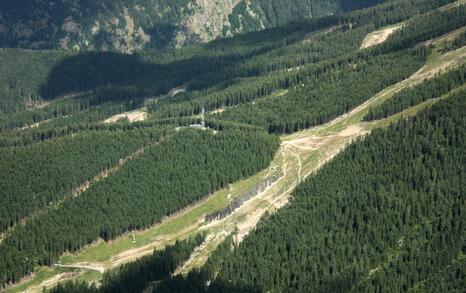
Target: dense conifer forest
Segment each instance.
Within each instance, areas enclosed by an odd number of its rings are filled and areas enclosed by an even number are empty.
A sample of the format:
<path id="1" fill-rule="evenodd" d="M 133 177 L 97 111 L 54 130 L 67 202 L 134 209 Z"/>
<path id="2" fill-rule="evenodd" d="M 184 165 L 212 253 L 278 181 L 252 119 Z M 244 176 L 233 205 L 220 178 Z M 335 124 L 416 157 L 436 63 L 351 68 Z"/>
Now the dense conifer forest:
<path id="1" fill-rule="evenodd" d="M 458 5 L 458 6 L 450 9 L 433 11 L 424 15 L 419 15 L 409 22 L 400 30 L 395 31 L 392 35 L 389 36 L 387 42 L 385 42 L 381 45 L 382 50 L 391 50 L 411 47 L 421 42 L 430 40 L 448 32 L 466 25 L 466 5 Z"/>
<path id="2" fill-rule="evenodd" d="M 33 103 L 37 102 L 40 98 L 39 86 L 45 82 L 48 75 L 55 64 L 63 60 L 69 53 L 62 51 L 32 51 L 2 48 L 0 51 L 0 71 L 10 73 L 0 75 L 0 113 L 3 114 L 23 110 L 32 107 Z"/>
<path id="3" fill-rule="evenodd" d="M 224 264 L 217 279 L 230 282 L 241 282 L 259 286 L 265 291 L 336 292 L 379 292 L 434 291 L 432 285 L 440 292 L 460 292 L 464 291 L 465 269 L 465 197 L 466 121 L 464 115 L 466 97 L 463 91 L 408 120 L 399 122 L 385 130 L 376 131 L 369 137 L 352 145 L 341 155 L 296 189 L 291 204 L 277 213 L 263 220 L 254 232 L 246 238 Z M 452 275 L 445 276 L 443 271 L 452 269 Z"/>
<path id="4" fill-rule="evenodd" d="M 159 143 L 145 149 L 143 154 L 129 162 L 105 180 L 97 182 L 79 196 L 26 221 L 25 225 L 18 225 L 0 245 L 0 257 L 3 261 L 0 265 L 0 274 L 3 283 L 17 280 L 31 271 L 37 264 L 50 265 L 65 251 L 76 251 L 100 237 L 108 241 L 127 231 L 146 228 L 158 222 L 164 217 L 239 179 L 253 175 L 268 165 L 278 147 L 278 138 L 257 130 L 241 131 L 233 129 L 222 131 L 215 134 L 211 131 L 199 131 L 187 129 L 168 135 Z"/>
<path id="5" fill-rule="evenodd" d="M 445 47 L 446 47 L 445 51 L 450 51 L 455 50 L 462 47 L 466 45 L 466 31 L 465 31 L 462 33 L 452 41 L 450 42 L 446 42 Z"/>
<path id="6" fill-rule="evenodd" d="M 435 63 L 447 54 L 463 51 L 465 43 L 466 5 L 453 0 L 317 1 L 298 2 L 253 0 L 240 2 L 228 18 L 234 27 L 251 32 L 202 44 L 193 44 L 176 49 L 153 43 L 128 55 L 114 51 L 32 50 L 0 47 L 0 291 L 45 268 L 55 265 L 64 253 L 78 253 L 96 241 L 111 242 L 127 232 L 151 228 L 169 216 L 214 194 L 275 164 L 285 147 L 283 136 L 331 121 L 348 112 L 390 87 Z M 272 215 L 266 214 L 239 245 L 230 234 L 211 254 L 204 265 L 184 275 L 172 275 L 206 239 L 204 234 L 168 246 L 140 260 L 105 272 L 101 286 L 70 282 L 51 292 L 193 292 L 461 292 L 466 287 L 465 240 L 466 119 L 465 65 L 451 67 L 405 88 L 361 115 L 363 130 L 379 127 L 376 120 L 389 117 L 428 100 L 434 106 L 358 140 L 294 190 L 290 203 Z M 369 35 L 388 28 L 399 27 L 381 43 L 365 48 L 362 44 Z M 307 18 L 288 23 L 296 14 L 305 13 L 311 6 L 313 15 L 326 15 L 329 10 L 339 12 L 319 18 Z M 168 42 L 172 27 L 164 27 L 153 33 Z M 175 1 L 171 17 L 178 19 L 183 0 Z M 130 122 L 128 111 L 143 113 L 142 121 Z M 1 36 L 5 18 L 0 14 L 0 43 L 6 40 Z M 254 32 L 260 18 L 264 21 L 264 30 Z M 257 17 L 234 17 L 257 10 Z M 149 18 L 135 20 L 136 25 L 148 24 Z M 296 182 L 301 182 L 301 167 Z"/>
<path id="7" fill-rule="evenodd" d="M 271 292 L 462 292 L 465 286 L 466 266 L 464 254 L 465 244 L 464 234 L 466 222 L 463 216 L 465 208 L 465 151 L 466 121 L 462 111 L 466 105 L 466 91 L 462 90 L 451 94 L 449 98 L 420 113 L 416 117 L 401 121 L 385 129 L 381 129 L 352 145 L 317 174 L 304 182 L 295 190 L 292 202 L 274 215 L 267 215 L 253 232 L 236 248 L 230 236 L 212 253 L 200 270 L 194 270 L 185 276 L 179 275 L 163 279 L 155 284 L 152 292 Z M 84 292 L 93 288 L 86 285 L 69 283 L 56 292 Z M 132 286 L 145 277 L 130 281 L 123 277 L 113 279 L 115 286 Z M 144 260 L 132 265 L 135 273 L 147 264 Z M 101 292 L 106 289 L 94 289 L 88 292 Z"/>
<path id="8" fill-rule="evenodd" d="M 52 205 L 64 198 L 71 195 L 71 190 L 79 187 L 85 182 L 90 180 L 98 173 L 118 164 L 119 160 L 149 144 L 157 141 L 167 134 L 168 129 L 162 128 L 125 131 L 97 131 L 80 133 L 74 136 L 68 136 L 22 147 L 8 148 L 0 148 L 0 184 L 2 188 L 0 192 L 0 231 L 3 231 L 30 214 L 47 206 Z"/>
<path id="9" fill-rule="evenodd" d="M 120 91 L 114 90 L 101 90 L 97 93 L 92 93 L 77 97 L 69 97 L 62 100 L 53 101 L 42 108 L 31 110 L 17 112 L 8 114 L 0 118 L 0 131 L 4 132 L 13 129 L 35 127 L 45 122 L 47 123 L 53 120 L 54 126 L 82 123 L 86 123 L 99 122 L 113 115 L 132 110 L 142 106 L 143 100 L 140 96 L 135 98 L 134 97 L 135 92 L 133 90 L 120 88 Z M 56 121 L 63 121 L 61 123 Z"/>
<path id="10" fill-rule="evenodd" d="M 371 109 L 365 118 L 366 121 L 375 120 L 388 117 L 407 108 L 418 104 L 424 101 L 434 98 L 438 98 L 446 94 L 456 88 L 460 87 L 466 83 L 466 66 L 462 66 L 458 68 L 442 74 L 411 88 L 408 88 L 398 93 L 389 100 L 376 107 Z"/>
<path id="11" fill-rule="evenodd" d="M 233 237 L 230 236 L 220 244 L 217 248 L 209 257 L 206 263 L 198 270 L 192 270 L 186 276 L 178 275 L 167 278 L 158 283 L 154 288 L 152 292 L 162 293 L 167 292 L 217 292 L 261 292 L 261 288 L 258 286 L 250 285 L 238 282 L 234 284 L 227 282 L 218 281 L 214 283 L 212 283 L 225 261 L 232 253 L 234 246 Z M 207 287 L 206 284 L 212 284 Z M 72 288 L 72 292 L 76 289 Z"/>
<path id="12" fill-rule="evenodd" d="M 316 125 L 324 123 L 352 109 L 389 85 L 401 80 L 407 77 L 419 69 L 424 60 L 423 56 L 402 51 L 395 54 L 382 55 L 370 58 L 357 59 L 350 63 L 346 63 L 332 71 L 322 75 L 303 86 L 299 86 L 283 96 L 279 95 L 268 97 L 256 102 L 246 104 L 226 110 L 219 115 L 221 119 L 233 121 L 241 121 L 261 126 L 273 133 L 293 132 Z"/>
<path id="13" fill-rule="evenodd" d="M 404 78 L 419 68 L 428 52 L 428 48 L 422 46 L 418 49 L 419 59 L 409 57 L 402 49 L 413 48 L 416 44 L 464 25 L 465 13 L 464 5 L 454 8 L 427 13 L 412 20 L 380 46 L 363 52 L 356 51 L 366 33 L 374 29 L 374 24 L 364 24 L 362 16 L 361 23 L 350 27 L 343 25 L 336 30 L 315 38 L 323 43 L 313 42 L 311 46 L 315 46 L 315 51 L 310 50 L 305 41 L 288 47 L 287 53 L 297 57 L 296 61 L 288 59 L 287 63 L 277 61 L 272 57 L 263 62 L 258 58 L 261 67 L 274 69 L 274 71 L 264 76 L 263 70 L 254 70 L 258 76 L 243 77 L 232 84 L 226 83 L 220 92 L 218 86 L 210 90 L 196 91 L 181 95 L 176 99 L 162 99 L 150 106 L 149 110 L 157 117 L 187 116 L 199 113 L 202 107 L 211 110 L 241 104 L 236 108 L 231 108 L 219 115 L 224 119 L 251 123 L 262 126 L 272 132 L 290 132 L 324 122 L 354 107 L 372 95 L 381 88 Z M 337 105 L 325 104 L 330 100 L 324 96 L 341 96 L 337 88 L 357 91 L 356 97 L 352 94 L 343 96 Z M 368 75 L 380 81 L 380 87 L 368 88 Z M 328 48 L 328 44 L 333 44 L 332 38 L 338 39 L 346 46 Z M 344 80 L 335 87 L 332 81 L 338 78 Z M 213 79 L 223 77 L 214 72 Z M 353 74 L 347 69 L 352 66 L 354 70 Z M 358 92 L 367 91 L 367 97 Z M 301 51 L 301 47 L 307 50 L 302 53 L 295 54 Z M 326 83 L 331 84 L 331 89 L 325 86 Z M 280 90 L 289 90 L 281 95 Z M 264 56 L 270 57 L 273 51 Z M 384 64 L 382 60 L 393 64 Z M 310 87 L 313 93 L 308 94 Z M 425 18 L 431 21 L 426 23 Z M 363 89 L 357 88 L 359 84 Z M 315 97 L 321 97 L 321 101 Z M 283 52 L 279 50 L 276 54 Z"/>

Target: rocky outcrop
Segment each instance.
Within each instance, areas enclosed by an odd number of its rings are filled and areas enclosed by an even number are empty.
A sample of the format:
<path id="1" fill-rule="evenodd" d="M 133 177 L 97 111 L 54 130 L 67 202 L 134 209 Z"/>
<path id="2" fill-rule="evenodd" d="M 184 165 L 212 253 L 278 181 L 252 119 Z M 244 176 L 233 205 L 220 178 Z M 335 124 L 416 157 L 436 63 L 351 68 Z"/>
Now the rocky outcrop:
<path id="1" fill-rule="evenodd" d="M 76 0 L 32 0 L 28 1 L 2 0 L 0 4 L 0 47 L 17 47 L 39 49 L 112 50 L 130 54 L 148 48 L 164 48 L 172 46 L 181 46 L 195 42 L 207 42 L 220 37 L 227 37 L 242 32 L 259 30 L 287 23 L 291 21 L 334 13 L 342 9 L 343 0 L 296 0 L 292 1 L 272 0 L 182 0 L 175 1 L 165 0 L 115 0 L 111 1 L 97 0 L 92 1 Z"/>
<path id="2" fill-rule="evenodd" d="M 111 50 L 126 53 L 131 53 L 145 49 L 152 40 L 151 34 L 148 30 L 163 21 L 163 17 L 171 17 L 160 12 L 156 4 L 162 0 L 150 0 L 141 2 L 153 4 L 153 9 L 147 9 L 142 5 L 129 6 L 135 1 L 116 0 L 112 1 L 106 1 L 96 0 L 92 2 L 77 0 L 44 0 L 26 1 L 18 5 L 13 5 L 13 0 L 0 1 L 0 42 L 0 47 L 17 47 L 38 49 L 93 50 Z"/>
<path id="3" fill-rule="evenodd" d="M 231 25 L 228 18 L 236 6 L 242 0 L 197 0 L 188 4 L 189 14 L 183 21 L 181 29 L 178 32 L 175 37 L 175 43 L 177 47 L 183 46 L 193 40 L 198 40 L 202 42 L 208 42 L 220 36 L 231 36 Z"/>

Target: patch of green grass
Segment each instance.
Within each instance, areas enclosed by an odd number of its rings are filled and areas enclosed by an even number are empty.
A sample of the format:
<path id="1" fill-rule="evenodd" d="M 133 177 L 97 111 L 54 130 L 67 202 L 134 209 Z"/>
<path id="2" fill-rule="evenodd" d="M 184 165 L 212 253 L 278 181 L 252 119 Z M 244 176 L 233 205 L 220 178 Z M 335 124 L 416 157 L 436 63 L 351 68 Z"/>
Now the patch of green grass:
<path id="1" fill-rule="evenodd" d="M 153 242 L 154 238 L 160 235 L 175 234 L 185 228 L 197 222 L 197 220 L 205 214 L 218 210 L 227 206 L 228 200 L 226 196 L 227 191 L 222 191 L 213 196 L 202 205 L 181 216 L 167 222 L 154 228 L 144 231 L 136 233 L 135 234 L 136 241 L 133 242 L 132 237 L 127 236 L 108 243 L 103 241 L 101 241 L 89 247 L 79 254 L 71 256 L 72 255 L 65 256 L 61 258 L 62 262 L 74 263 L 79 262 L 101 262 L 108 261 L 111 257 L 127 250 L 144 246 Z"/>
<path id="2" fill-rule="evenodd" d="M 102 279 L 103 275 L 103 274 L 98 271 L 92 270 L 88 270 L 81 278 L 80 276 L 80 280 L 85 282 L 89 284 L 96 283 L 97 283 Z"/>
<path id="3" fill-rule="evenodd" d="M 324 128 L 320 130 L 317 134 L 321 136 L 325 136 L 329 135 L 334 134 L 344 129 L 346 126 L 345 120 L 342 120 L 330 126 Z"/>
<path id="4" fill-rule="evenodd" d="M 24 282 L 17 286 L 12 287 L 5 290 L 5 293 L 10 293 L 23 292 L 28 288 L 35 286 L 39 286 L 41 283 L 50 278 L 61 273 L 71 271 L 70 269 L 64 268 L 52 267 L 54 268 L 45 267 L 41 267 L 35 272 L 33 277 L 29 280 Z"/>
<path id="5" fill-rule="evenodd" d="M 38 267 L 37 269 L 31 277 L 25 281 L 19 284 L 12 287 L 6 289 L 4 293 L 10 293 L 23 292 L 34 287 L 39 287 L 43 282 L 48 280 L 62 273 L 73 272 L 81 272 L 71 276 L 70 280 L 78 278 L 89 283 L 98 281 L 102 278 L 102 274 L 100 272 L 92 270 L 86 271 L 83 275 L 81 269 L 58 267 Z M 37 289 L 42 290 L 42 287 Z M 70 279 L 66 279 L 67 282 Z"/>
<path id="6" fill-rule="evenodd" d="M 314 166 L 318 163 L 319 151 L 315 150 L 317 151 L 313 151 L 302 160 L 303 165 L 305 165 L 302 167 L 309 165 Z"/>

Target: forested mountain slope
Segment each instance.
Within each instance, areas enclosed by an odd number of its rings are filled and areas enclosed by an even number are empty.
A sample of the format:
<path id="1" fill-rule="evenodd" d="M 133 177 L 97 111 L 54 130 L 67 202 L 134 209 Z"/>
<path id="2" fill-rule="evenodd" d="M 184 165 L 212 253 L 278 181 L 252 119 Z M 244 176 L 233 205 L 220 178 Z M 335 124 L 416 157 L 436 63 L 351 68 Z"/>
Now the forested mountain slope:
<path id="1" fill-rule="evenodd" d="M 194 42 L 204 42 L 242 32 L 255 31 L 306 18 L 312 18 L 376 4 L 382 0 L 359 0 L 351 2 L 338 0 L 314 0 L 310 1 L 300 0 L 295 1 L 283 0 L 264 1 L 260 0 L 198 0 L 194 1 L 182 0 L 121 0 L 115 1 L 97 0 L 79 0 L 51 1 L 31 0 L 19 1 L 5 0 L 0 3 L 0 47 L 16 47 L 37 49 L 112 50 L 129 53 L 149 48 L 162 48 L 175 45 L 179 46 Z"/>
<path id="2" fill-rule="evenodd" d="M 118 266 L 200 233 L 205 236 L 187 259 L 190 245 L 176 261 L 175 275 L 192 271 L 193 288 L 234 290 L 371 291 L 373 287 L 382 290 L 402 272 L 407 278 L 399 283 L 399 292 L 422 287 L 421 280 L 453 288 L 462 274 L 463 204 L 463 168 L 464 88 L 466 9 L 463 0 L 391 0 L 359 11 L 342 4 L 326 3 L 342 12 L 199 44 L 153 51 L 145 50 L 132 54 L 113 52 L 0 48 L 0 74 L 0 95 L 0 185 L 2 191 L 0 233 L 0 288 L 13 292 L 25 290 L 38 291 L 67 279 L 99 283 Z M 309 7 L 319 12 L 313 1 L 240 1 L 232 9 L 266 15 L 271 27 Z M 124 17 L 116 25 L 131 15 L 137 29 L 145 18 L 116 1 L 74 1 L 80 3 L 68 12 L 95 21 L 85 13 L 101 13 Z M 147 279 L 135 281 L 139 289 L 147 282 L 157 290 L 184 289 L 186 279 L 180 276 L 166 283 Z M 365 141 L 355 141 L 359 137 L 442 100 L 442 104 L 385 130 L 377 130 Z M 366 37 L 376 31 L 397 27 L 384 41 L 365 49 L 361 45 Z M 50 21 L 63 21 L 57 9 L 70 3 L 25 1 L 20 4 L 51 8 L 58 16 Z M 139 277 L 134 271 L 146 265 L 127 266 L 127 276 L 115 274 L 106 284 Z M 186 2 L 145 1 L 143 5 L 155 3 L 178 10 Z M 356 143 L 321 172 L 313 174 L 352 142 Z M 172 260 L 167 260 L 162 279 L 168 279 L 174 269 Z M 237 25 L 247 30 L 256 24 L 242 16 Z M 214 10 L 232 2 L 201 2 Z M 229 258 L 231 244 L 223 240 L 243 241 Z M 86 12 L 78 9 L 88 3 L 93 9 Z M 296 197 L 284 210 L 280 210 L 292 196 Z M 192 13 L 186 19 L 204 20 Z M 362 0 L 356 6 L 376 3 Z M 216 219 L 208 218 L 213 214 L 223 214 Z M 157 21 L 158 15 L 145 21 Z M 135 113 L 140 121 L 132 122 Z"/>
<path id="3" fill-rule="evenodd" d="M 154 282 L 146 282 L 145 290 L 151 289 L 155 292 L 359 292 L 462 292 L 466 275 L 465 250 L 465 175 L 465 119 L 463 113 L 466 103 L 465 89 L 454 92 L 445 100 L 407 120 L 402 120 L 386 129 L 379 129 L 369 136 L 356 142 L 316 174 L 298 186 L 289 205 L 275 214 L 264 217 L 256 229 L 237 247 L 232 241 L 235 236 L 229 237 L 213 252 L 200 270 L 193 270 L 186 276 L 179 275 Z M 119 277 L 117 270 L 111 282 L 100 289 L 80 283 L 60 286 L 52 292 L 106 292 L 107 287 L 118 288 L 124 292 L 140 291 L 145 276 L 129 280 L 125 276 Z M 131 275 L 146 267 L 146 260 L 132 264 Z"/>
<path id="4" fill-rule="evenodd" d="M 466 100 L 466 90 L 453 93 L 445 100 L 407 120 L 402 120 L 386 129 L 380 129 L 351 146 L 316 174 L 298 186 L 289 205 L 272 215 L 265 216 L 253 232 L 238 245 L 228 238 L 213 252 L 205 264 L 199 269 L 158 282 L 153 292 L 315 292 L 463 292 L 466 274 L 465 241 L 465 211 L 464 184 L 466 170 L 463 163 L 466 155 L 464 149 L 466 120 L 462 114 Z M 76 292 L 77 287 L 69 286 L 64 292 Z"/>
<path id="5" fill-rule="evenodd" d="M 385 130 L 377 131 L 367 138 L 351 146 L 327 166 L 296 189 L 292 201 L 286 208 L 264 220 L 223 265 L 218 280 L 258 285 L 266 291 L 335 292 L 415 292 L 460 292 L 464 291 L 466 270 L 465 245 L 465 199 L 466 121 L 464 115 L 466 104 L 466 91 L 462 92 L 406 121 L 401 121 Z"/>
<path id="6" fill-rule="evenodd" d="M 161 142 L 147 147 L 142 154 L 134 158 L 117 170 L 108 179 L 95 182 L 81 194 L 28 219 L 21 225 L 17 225 L 0 245 L 0 274 L 3 283 L 15 281 L 33 270 L 37 264 L 50 265 L 54 263 L 60 254 L 66 251 L 76 251 L 100 237 L 106 240 L 110 240 L 127 231 L 146 228 L 158 222 L 163 218 L 219 189 L 236 180 L 252 175 L 267 166 L 278 146 L 277 138 L 258 130 L 240 131 L 233 129 L 225 130 L 215 134 L 211 131 L 198 131 L 191 129 L 185 129 L 167 134 Z M 39 209 L 41 201 L 52 197 L 44 192 L 36 201 Z M 5 191 L 14 195 L 19 192 L 10 189 Z M 9 204 L 12 208 L 17 209 L 15 202 Z M 79 160 L 79 156 L 75 155 L 69 159 Z M 127 142 L 128 148 L 136 142 Z M 80 137 L 86 142 L 90 137 Z M 4 157 L 11 162 L 14 157 Z M 51 141 L 52 146 L 60 141 Z M 28 200 L 23 197 L 16 200 Z M 11 186 L 10 181 L 5 187 Z M 43 146 L 35 144 L 38 148 Z"/>
<path id="7" fill-rule="evenodd" d="M 446 94 L 456 88 L 463 86 L 466 82 L 466 66 L 463 65 L 458 68 L 438 76 L 412 88 L 406 89 L 398 94 L 388 101 L 375 108 L 371 108 L 365 119 L 369 121 L 388 117 L 416 104 L 434 98 L 438 98 Z"/>
<path id="8" fill-rule="evenodd" d="M 303 83 L 308 79 L 318 77 L 335 65 L 353 64 L 372 55 L 356 54 L 365 35 L 381 26 L 394 24 L 452 2 L 452 0 L 422 0 L 408 1 L 398 0 L 367 9 L 346 14 L 301 22 L 256 33 L 251 33 L 202 45 L 188 46 L 180 50 L 166 50 L 162 52 L 136 54 L 132 56 L 110 53 L 87 52 L 82 53 L 59 50 L 37 51 L 10 49 L 0 49 L 0 69 L 11 74 L 0 76 L 0 113 L 18 112 L 27 109 L 37 109 L 20 117 L 14 116 L 0 119 L 0 129 L 21 127 L 59 116 L 72 114 L 109 101 L 125 101 L 164 96 L 173 88 L 185 85 L 188 90 L 188 96 L 172 99 L 167 97 L 167 104 L 149 105 L 149 110 L 163 117 L 198 113 L 202 104 L 209 110 L 235 103 L 239 100 L 246 101 Z M 73 95 L 82 95 L 70 105 L 71 99 L 67 99 L 66 112 L 61 109 L 52 110 L 56 105 L 47 107 L 49 101 Z M 140 104 L 124 105 L 125 111 L 137 108 Z M 452 21 L 462 18 L 461 14 L 452 16 Z M 227 97 L 227 101 L 219 100 L 218 97 Z M 460 26 L 461 21 L 455 21 L 456 26 Z M 107 112 L 111 116 L 116 110 Z M 429 35 L 420 38 L 428 39 Z"/>
<path id="9" fill-rule="evenodd" d="M 67 136 L 57 139 L 21 147 L 9 148 L 0 148 L 0 183 L 2 187 L 0 199 L 0 233 L 17 223 L 32 213 L 57 202 L 68 196 L 73 196 L 71 190 L 78 189 L 84 182 L 88 182 L 97 174 L 118 164 L 121 159 L 132 154 L 136 153 L 152 143 L 157 142 L 169 132 L 169 128 L 148 128 L 150 129 L 122 131 L 121 129 L 83 132 L 73 136 Z"/>

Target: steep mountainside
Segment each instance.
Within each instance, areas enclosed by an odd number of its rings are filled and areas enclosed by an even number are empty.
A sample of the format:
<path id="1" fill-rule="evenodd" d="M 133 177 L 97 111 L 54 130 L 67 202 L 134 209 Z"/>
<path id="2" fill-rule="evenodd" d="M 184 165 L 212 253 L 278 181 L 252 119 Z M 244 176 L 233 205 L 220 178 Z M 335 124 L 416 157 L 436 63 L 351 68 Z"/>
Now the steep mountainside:
<path id="1" fill-rule="evenodd" d="M 22 31 L 31 33 L 20 45 L 29 48 L 34 41 L 38 49 L 0 48 L 0 293 L 40 292 L 70 281 L 52 292 L 155 292 L 429 292 L 464 292 L 466 275 L 465 127 L 466 85 L 466 0 L 390 0 L 361 10 L 354 7 L 374 4 L 377 0 L 359 1 L 353 8 L 338 0 L 295 0 L 207 1 L 175 0 L 79 0 L 72 10 L 68 0 L 0 2 L 5 41 L 16 42 L 7 28 L 23 19 Z M 26 19 L 41 19 L 39 11 L 50 11 L 43 28 Z M 188 43 L 228 35 L 206 43 Z M 283 25 L 279 23 L 302 17 L 306 19 Z M 150 31 L 157 24 L 169 24 L 163 29 Z M 363 46 L 390 29 L 390 34 Z M 140 44 L 141 36 L 149 36 L 151 40 Z M 132 42 L 120 41 L 130 35 Z M 276 27 L 238 34 L 270 26 Z"/>
<path id="2" fill-rule="evenodd" d="M 222 36 L 230 36 L 241 32 L 257 30 L 284 24 L 294 20 L 331 14 L 380 2 L 382 0 L 365 0 L 355 1 L 350 5 L 341 0 L 301 0 L 297 1 L 283 0 L 123 0 L 53 0 L 49 1 L 39 0 L 25 0 L 21 1 L 5 0 L 0 2 L 0 46 L 39 49 L 52 49 L 56 48 L 82 50 L 82 49 L 115 50 L 126 53 L 130 53 L 145 48 L 162 48 L 174 45 L 178 46 L 199 41 L 206 42 Z"/>
<path id="3" fill-rule="evenodd" d="M 408 120 L 403 120 L 387 129 L 375 131 L 370 137 L 353 145 L 316 175 L 297 187 L 289 205 L 275 215 L 264 219 L 226 262 L 217 279 L 221 282 L 243 282 L 260 287 L 265 292 L 463 292 L 465 267 L 464 164 L 465 120 L 461 110 L 465 107 L 465 92 L 463 91 Z"/>

